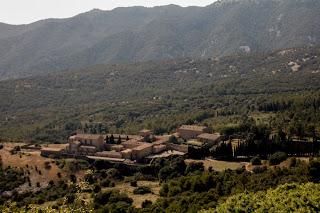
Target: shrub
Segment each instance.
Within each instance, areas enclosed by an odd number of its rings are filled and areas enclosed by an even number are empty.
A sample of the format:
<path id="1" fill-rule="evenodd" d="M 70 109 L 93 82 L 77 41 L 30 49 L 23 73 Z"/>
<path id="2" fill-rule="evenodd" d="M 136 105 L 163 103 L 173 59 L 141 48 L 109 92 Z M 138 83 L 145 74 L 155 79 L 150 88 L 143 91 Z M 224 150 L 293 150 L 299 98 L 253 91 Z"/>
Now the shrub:
<path id="1" fill-rule="evenodd" d="M 45 169 L 50 170 L 52 167 L 50 163 L 51 162 L 46 161 L 44 164 Z"/>
<path id="2" fill-rule="evenodd" d="M 68 167 L 71 172 L 76 172 L 81 170 L 85 170 L 89 169 L 89 165 L 90 166 L 88 162 L 84 160 L 74 160 L 72 161 L 68 161 L 67 164 Z M 63 165 L 62 163 L 61 165 Z"/>
<path id="3" fill-rule="evenodd" d="M 267 167 L 265 166 L 261 166 L 253 168 L 252 172 L 257 173 L 262 173 L 266 171 L 267 169 Z"/>
<path id="4" fill-rule="evenodd" d="M 66 202 L 69 204 L 73 203 L 76 197 L 75 194 L 71 193 L 70 193 L 68 194 L 67 194 L 66 198 Z"/>
<path id="5" fill-rule="evenodd" d="M 16 146 L 11 150 L 10 151 L 11 156 L 12 155 L 17 154 L 17 152 L 21 151 L 21 147 L 20 146 Z"/>
<path id="6" fill-rule="evenodd" d="M 309 167 L 308 169 L 311 176 L 313 180 L 313 181 L 318 182 L 320 182 L 320 159 L 312 159 L 311 161 L 310 159 Z"/>
<path id="7" fill-rule="evenodd" d="M 258 157 L 253 157 L 250 161 L 251 164 L 254 165 L 261 165 L 261 159 Z"/>
<path id="8" fill-rule="evenodd" d="M 185 171 L 185 174 L 191 173 L 197 171 L 204 171 L 204 166 L 202 162 L 190 162 Z"/>
<path id="9" fill-rule="evenodd" d="M 57 173 L 58 178 L 61 178 L 62 176 L 60 172 Z"/>
<path id="10" fill-rule="evenodd" d="M 93 190 L 93 192 L 97 193 L 101 191 L 101 189 L 100 185 L 96 184 L 95 183 Z"/>
<path id="11" fill-rule="evenodd" d="M 70 179 L 72 183 L 76 183 L 77 181 L 77 177 L 75 175 L 71 174 L 70 177 Z"/>
<path id="12" fill-rule="evenodd" d="M 151 189 L 149 187 L 145 186 L 140 186 L 142 187 L 137 187 L 139 188 L 134 189 L 133 193 L 136 194 L 142 194 L 140 195 L 151 193 Z"/>
<path id="13" fill-rule="evenodd" d="M 146 200 L 142 202 L 142 208 L 146 208 L 152 205 L 152 201 L 148 200 Z"/>
<path id="14" fill-rule="evenodd" d="M 169 191 L 169 187 L 168 184 L 164 183 L 163 185 L 162 183 L 162 186 L 159 192 L 160 196 L 162 197 L 166 197 Z"/>
<path id="15" fill-rule="evenodd" d="M 107 179 L 102 180 L 101 182 L 101 186 L 104 187 L 109 187 L 109 186 L 111 182 L 110 180 L 106 178 Z"/>
<path id="16" fill-rule="evenodd" d="M 297 159 L 293 157 L 294 158 L 290 158 L 289 165 L 290 169 L 292 167 L 296 167 L 297 165 Z"/>
<path id="17" fill-rule="evenodd" d="M 287 158 L 287 154 L 283 152 L 278 152 L 274 153 L 274 154 L 270 156 L 269 160 L 269 164 L 272 165 L 277 165 L 286 160 Z"/>
<path id="18" fill-rule="evenodd" d="M 172 143 L 178 143 L 178 139 L 173 135 L 169 137 L 169 142 Z"/>
<path id="19" fill-rule="evenodd" d="M 115 203 L 120 202 L 127 203 L 131 205 L 133 201 L 133 200 L 126 195 L 127 194 L 122 193 L 117 190 L 112 190 L 108 191 L 102 192 L 97 193 L 94 197 L 94 204 L 103 205 Z"/>
<path id="20" fill-rule="evenodd" d="M 137 187 L 137 182 L 138 181 L 134 180 L 130 182 L 130 186 L 135 187 Z"/>
<path id="21" fill-rule="evenodd" d="M 93 175 L 94 174 L 86 174 L 84 178 L 86 182 L 89 182 L 87 183 L 92 184 L 96 181 Z"/>
<path id="22" fill-rule="evenodd" d="M 111 168 L 106 171 L 107 177 L 108 177 L 119 180 L 123 178 L 121 174 L 118 169 L 114 168 Z"/>

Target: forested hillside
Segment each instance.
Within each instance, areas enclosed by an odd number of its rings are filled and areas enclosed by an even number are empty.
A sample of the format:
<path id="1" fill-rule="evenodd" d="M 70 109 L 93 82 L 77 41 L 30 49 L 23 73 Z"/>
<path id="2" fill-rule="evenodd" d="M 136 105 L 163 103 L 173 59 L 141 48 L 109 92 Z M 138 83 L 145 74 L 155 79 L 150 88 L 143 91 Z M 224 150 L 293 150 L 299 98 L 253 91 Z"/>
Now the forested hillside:
<path id="1" fill-rule="evenodd" d="M 0 24 L 0 79 L 15 78 L 66 69 L 75 68 L 110 62 L 129 62 L 189 57 L 196 58 L 209 58 L 230 55 L 241 52 L 264 53 L 286 48 L 318 45 L 320 40 L 320 30 L 318 26 L 320 19 L 320 2 L 316 0 L 244 0 L 236 1 L 222 0 L 205 7 L 189 7 L 185 8 L 174 5 L 150 8 L 139 7 L 125 8 L 118 8 L 111 11 L 94 10 L 68 19 L 50 19 L 27 25 L 11 26 L 13 25 Z"/>
<path id="2" fill-rule="evenodd" d="M 319 124 L 319 118 L 318 111 L 309 111 L 319 107 L 320 53 L 320 48 L 311 48 L 289 49 L 264 55 L 253 54 L 247 55 L 238 55 L 213 59 L 199 60 L 187 59 L 160 61 L 151 61 L 142 63 L 99 65 L 85 69 L 40 76 L 14 80 L 1 81 L 0 86 L 0 117 L 1 121 L 0 132 L 2 139 L 30 139 L 44 141 L 64 141 L 68 134 L 85 124 L 97 125 L 93 122 L 98 122 L 100 126 L 104 126 L 104 130 L 134 132 L 143 127 L 151 128 L 160 134 L 172 130 L 180 123 L 208 122 L 215 127 L 221 127 L 228 124 L 237 122 L 237 116 L 249 115 L 254 112 L 273 113 L 292 109 L 297 116 L 285 115 L 297 120 L 308 119 L 303 115 L 308 115 L 311 123 Z"/>

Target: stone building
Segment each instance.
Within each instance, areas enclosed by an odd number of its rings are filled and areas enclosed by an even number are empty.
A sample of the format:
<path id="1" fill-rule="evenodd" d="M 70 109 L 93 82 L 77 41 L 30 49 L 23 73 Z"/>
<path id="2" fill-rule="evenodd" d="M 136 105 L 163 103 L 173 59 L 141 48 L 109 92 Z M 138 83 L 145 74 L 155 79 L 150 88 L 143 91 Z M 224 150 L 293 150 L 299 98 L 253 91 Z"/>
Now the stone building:
<path id="1" fill-rule="evenodd" d="M 213 134 L 205 133 L 204 133 L 199 135 L 198 134 L 197 139 L 200 141 L 205 144 L 211 145 L 211 146 L 215 145 L 221 141 L 221 135 L 218 133 Z"/>
<path id="2" fill-rule="evenodd" d="M 181 127 L 177 129 L 178 135 L 182 138 L 186 140 L 192 139 L 196 139 L 198 135 L 205 133 L 209 133 L 211 132 L 211 128 L 205 126 L 189 125 L 182 125 Z"/>
<path id="3" fill-rule="evenodd" d="M 140 160 L 145 157 L 151 154 L 152 154 L 152 150 L 153 144 L 148 143 L 144 143 L 132 149 L 132 159 L 136 160 Z"/>
<path id="4" fill-rule="evenodd" d="M 143 129 L 139 131 L 139 136 L 143 137 L 143 138 L 151 136 L 152 132 L 151 130 Z"/>
<path id="5" fill-rule="evenodd" d="M 94 154 L 95 152 L 104 151 L 105 147 L 104 137 L 102 135 L 88 134 L 78 134 L 70 137 L 69 138 L 69 147 L 68 151 L 71 153 L 73 153 Z"/>

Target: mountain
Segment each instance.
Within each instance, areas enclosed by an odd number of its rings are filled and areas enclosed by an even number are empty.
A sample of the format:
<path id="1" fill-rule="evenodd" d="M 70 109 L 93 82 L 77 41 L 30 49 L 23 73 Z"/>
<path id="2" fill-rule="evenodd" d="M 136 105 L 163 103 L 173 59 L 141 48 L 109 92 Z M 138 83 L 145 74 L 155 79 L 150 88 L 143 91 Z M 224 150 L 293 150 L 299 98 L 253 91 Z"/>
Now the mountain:
<path id="1" fill-rule="evenodd" d="M 227 56 L 217 59 L 192 59 L 188 58 L 171 60 L 101 65 L 81 69 L 71 70 L 67 74 L 63 71 L 19 79 L 13 79 L 0 81 L 0 135 L 0 140 L 25 139 L 36 135 L 39 140 L 48 140 L 49 135 L 52 141 L 61 140 L 69 134 L 61 136 L 64 132 L 63 128 L 69 122 L 75 120 L 86 121 L 90 120 L 108 123 L 109 127 L 125 128 L 130 127 L 158 127 L 169 128 L 180 122 L 186 122 L 193 118 L 198 113 L 216 111 L 221 113 L 246 113 L 248 109 L 258 109 L 275 96 L 281 97 L 276 103 L 281 103 L 292 94 L 294 95 L 320 91 L 320 47 L 308 47 L 283 50 L 269 54 L 256 54 Z M 164 125 L 159 123 L 160 118 Z M 45 132 L 46 137 L 42 137 Z"/>
<path id="2" fill-rule="evenodd" d="M 317 25 L 320 21 L 320 1 L 313 0 L 222 0 L 205 7 L 181 7 L 173 5 L 149 8 L 141 7 L 119 8 L 109 11 L 95 10 L 67 19 L 49 19 L 26 25 L 14 26 L 0 23 L 0 79 L 14 78 L 99 64 L 113 62 L 130 62 L 188 57 L 201 58 L 209 58 L 230 55 L 241 52 L 252 52 L 263 53 L 285 48 L 319 44 L 320 40 L 320 29 Z"/>

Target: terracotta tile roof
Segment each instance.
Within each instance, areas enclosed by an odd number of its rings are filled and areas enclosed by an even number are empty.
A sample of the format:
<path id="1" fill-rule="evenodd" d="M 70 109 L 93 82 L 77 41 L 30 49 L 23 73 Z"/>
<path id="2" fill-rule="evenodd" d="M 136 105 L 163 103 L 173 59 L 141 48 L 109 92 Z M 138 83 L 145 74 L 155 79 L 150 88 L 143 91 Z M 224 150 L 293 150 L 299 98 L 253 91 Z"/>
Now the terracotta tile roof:
<path id="1" fill-rule="evenodd" d="M 89 149 L 95 150 L 97 148 L 93 146 L 80 146 L 80 148 Z"/>
<path id="2" fill-rule="evenodd" d="M 78 145 L 82 143 L 78 141 L 71 141 L 70 144 L 72 143 L 73 144 L 77 144 Z"/>
<path id="3" fill-rule="evenodd" d="M 143 133 L 148 133 L 152 131 L 147 129 L 143 129 L 138 132 Z"/>
<path id="4" fill-rule="evenodd" d="M 188 130 L 199 131 L 203 131 L 208 127 L 203 126 L 191 125 L 183 125 L 178 129 L 183 130 Z"/>
<path id="5" fill-rule="evenodd" d="M 124 141 L 120 144 L 124 145 L 127 144 L 138 144 L 142 143 L 140 142 L 136 139 L 131 139 L 129 140 Z"/>
<path id="6" fill-rule="evenodd" d="M 204 133 L 199 135 L 198 134 L 197 138 L 202 139 L 214 141 L 218 140 L 221 136 L 221 135 L 217 133 L 216 134 L 212 134 Z"/>
<path id="7" fill-rule="evenodd" d="M 153 144 L 148 143 L 144 143 L 140 145 L 132 149 L 132 150 L 139 151 L 153 146 Z"/>
<path id="8" fill-rule="evenodd" d="M 47 147 L 46 148 L 42 148 L 41 151 L 56 152 L 60 152 L 64 149 L 62 148 L 54 148 L 50 147 L 52 148 Z"/>
<path id="9" fill-rule="evenodd" d="M 121 153 L 131 153 L 133 151 L 131 149 L 128 149 L 121 151 Z"/>
<path id="10" fill-rule="evenodd" d="M 75 135 L 75 138 L 79 139 L 90 140 L 96 140 L 104 136 L 97 134 L 79 134 Z"/>

